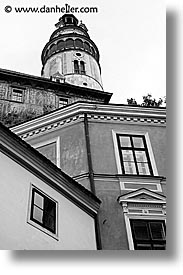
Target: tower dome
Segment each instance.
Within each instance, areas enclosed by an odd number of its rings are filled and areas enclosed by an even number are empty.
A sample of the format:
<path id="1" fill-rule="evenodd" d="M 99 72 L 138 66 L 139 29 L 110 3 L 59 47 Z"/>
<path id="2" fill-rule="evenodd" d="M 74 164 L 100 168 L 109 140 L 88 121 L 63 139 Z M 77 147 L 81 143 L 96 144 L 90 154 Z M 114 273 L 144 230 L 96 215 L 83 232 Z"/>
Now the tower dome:
<path id="1" fill-rule="evenodd" d="M 71 14 L 65 14 L 60 18 L 58 23 L 54 25 L 58 28 L 52 34 L 49 41 L 45 46 L 42 52 L 42 76 L 46 78 L 56 78 L 71 84 L 74 85 L 100 90 L 103 90 L 101 77 L 101 73 L 99 61 L 99 52 L 97 47 L 93 41 L 91 40 L 86 26 L 73 15 Z"/>

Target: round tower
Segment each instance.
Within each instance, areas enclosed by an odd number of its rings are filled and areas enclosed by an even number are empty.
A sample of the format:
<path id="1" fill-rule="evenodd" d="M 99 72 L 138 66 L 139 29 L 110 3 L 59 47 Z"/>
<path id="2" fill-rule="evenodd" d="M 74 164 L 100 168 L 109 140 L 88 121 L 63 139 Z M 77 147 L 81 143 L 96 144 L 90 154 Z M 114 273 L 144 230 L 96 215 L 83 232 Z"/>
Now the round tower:
<path id="1" fill-rule="evenodd" d="M 86 87 L 99 90 L 103 90 L 101 77 L 101 73 L 99 61 L 99 52 L 97 47 L 94 42 L 90 39 L 87 28 L 82 22 L 78 22 L 78 19 L 74 15 L 70 14 L 65 14 L 60 18 L 58 23 L 54 25 L 58 28 L 52 34 L 49 41 L 45 46 L 42 52 L 42 76 L 46 78 L 50 78 L 54 80 L 68 83 L 79 86 Z"/>

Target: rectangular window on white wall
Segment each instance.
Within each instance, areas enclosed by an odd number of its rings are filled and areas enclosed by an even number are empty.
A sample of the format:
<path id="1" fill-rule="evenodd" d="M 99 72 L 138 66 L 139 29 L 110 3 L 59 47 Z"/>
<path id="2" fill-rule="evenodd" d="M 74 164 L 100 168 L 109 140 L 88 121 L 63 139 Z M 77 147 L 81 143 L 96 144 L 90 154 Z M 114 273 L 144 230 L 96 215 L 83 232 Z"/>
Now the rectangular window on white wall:
<path id="1" fill-rule="evenodd" d="M 42 190 L 31 184 L 30 193 L 28 212 L 28 224 L 32 225 L 32 226 L 46 234 L 58 240 L 58 202 L 56 201 Z"/>
<path id="2" fill-rule="evenodd" d="M 113 137 L 115 152 L 117 166 L 119 174 L 128 175 L 133 175 L 144 176 L 142 175 L 156 176 L 158 175 L 156 166 L 151 146 L 149 138 L 148 133 L 129 133 L 125 132 L 121 133 L 117 133 L 113 131 Z"/>
<path id="3" fill-rule="evenodd" d="M 31 212 L 30 219 L 44 228 L 55 234 L 56 232 L 56 202 L 55 202 L 47 196 L 35 188 L 33 188 L 32 191 L 31 210 Z"/>

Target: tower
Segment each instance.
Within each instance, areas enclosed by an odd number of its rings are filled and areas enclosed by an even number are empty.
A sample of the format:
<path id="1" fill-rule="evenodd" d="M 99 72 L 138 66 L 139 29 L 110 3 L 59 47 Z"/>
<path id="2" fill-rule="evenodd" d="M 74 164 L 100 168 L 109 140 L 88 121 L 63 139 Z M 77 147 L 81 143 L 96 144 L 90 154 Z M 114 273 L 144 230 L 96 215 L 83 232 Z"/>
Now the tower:
<path id="1" fill-rule="evenodd" d="M 82 22 L 79 23 L 77 18 L 71 14 L 65 14 L 60 18 L 58 23 L 54 25 L 58 28 L 52 34 L 49 41 L 45 46 L 42 52 L 42 76 L 46 78 L 50 78 L 55 81 L 64 82 L 74 85 L 103 91 L 101 76 L 101 71 L 99 61 L 99 52 L 97 47 L 93 41 L 91 40 L 86 27 Z"/>

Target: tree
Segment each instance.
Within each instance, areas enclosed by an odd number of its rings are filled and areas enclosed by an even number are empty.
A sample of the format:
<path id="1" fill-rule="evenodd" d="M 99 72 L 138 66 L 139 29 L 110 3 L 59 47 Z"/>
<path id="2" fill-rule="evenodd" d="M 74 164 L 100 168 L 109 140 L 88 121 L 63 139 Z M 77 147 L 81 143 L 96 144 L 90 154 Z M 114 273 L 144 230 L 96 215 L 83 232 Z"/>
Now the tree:
<path id="1" fill-rule="evenodd" d="M 143 104 L 142 102 L 141 106 L 154 107 L 160 107 L 162 105 L 163 101 L 162 97 L 161 99 L 160 97 L 158 101 L 157 102 L 155 98 L 153 99 L 151 94 L 146 95 L 148 96 L 143 96 Z"/>
<path id="2" fill-rule="evenodd" d="M 132 98 L 128 99 L 127 100 L 128 105 L 134 105 L 138 106 L 136 105 L 147 107 L 158 107 L 162 106 L 163 103 L 167 104 L 166 103 L 166 97 L 163 98 L 165 99 L 159 98 L 157 101 L 154 97 L 153 99 L 151 94 L 147 94 L 146 96 L 143 96 L 143 102 L 140 104 L 138 104 L 136 100 Z"/>
<path id="3" fill-rule="evenodd" d="M 131 98 L 129 99 L 127 99 L 128 106 L 129 105 L 137 105 L 137 103 L 135 99 Z"/>

